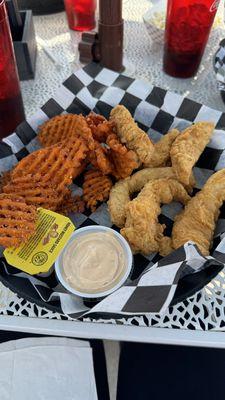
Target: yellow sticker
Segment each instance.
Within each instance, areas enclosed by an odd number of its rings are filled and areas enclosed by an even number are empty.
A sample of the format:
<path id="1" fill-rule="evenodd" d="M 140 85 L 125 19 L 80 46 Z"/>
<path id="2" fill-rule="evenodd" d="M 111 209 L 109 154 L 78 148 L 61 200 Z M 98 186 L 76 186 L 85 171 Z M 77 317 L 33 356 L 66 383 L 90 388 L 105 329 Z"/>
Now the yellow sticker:
<path id="1" fill-rule="evenodd" d="M 75 228 L 70 219 L 64 216 L 49 210 L 38 208 L 38 216 L 36 232 L 32 236 L 26 243 L 17 248 L 7 248 L 3 253 L 8 263 L 13 266 L 32 275 L 43 272 L 47 272 L 52 266 L 72 234 Z"/>

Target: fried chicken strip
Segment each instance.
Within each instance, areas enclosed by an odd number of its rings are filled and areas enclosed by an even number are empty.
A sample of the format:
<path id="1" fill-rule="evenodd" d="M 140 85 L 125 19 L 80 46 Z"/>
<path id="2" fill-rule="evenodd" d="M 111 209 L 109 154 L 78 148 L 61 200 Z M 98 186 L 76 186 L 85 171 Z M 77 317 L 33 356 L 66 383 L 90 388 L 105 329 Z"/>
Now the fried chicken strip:
<path id="1" fill-rule="evenodd" d="M 118 135 L 122 143 L 126 144 L 129 149 L 135 151 L 141 162 L 146 164 L 150 162 L 154 150 L 154 146 L 147 134 L 141 129 L 138 126 L 135 122 L 130 113 L 124 106 L 118 105 L 111 110 L 110 116 L 110 120 L 115 127 Z"/>
<path id="2" fill-rule="evenodd" d="M 209 251 L 212 243 L 214 231 L 219 214 L 219 210 L 225 200 L 225 169 L 222 169 L 211 176 L 206 183 L 200 192 L 195 195 L 186 206 L 184 210 L 176 217 L 172 232 L 172 244 L 175 249 L 177 249 L 188 241 L 192 241 L 196 243 L 199 249 L 205 256 L 209 255 Z"/>
<path id="3" fill-rule="evenodd" d="M 158 223 L 158 218 L 161 212 L 160 204 L 168 204 L 174 200 L 186 204 L 190 198 L 184 187 L 176 180 L 171 178 L 169 179 L 160 179 L 148 182 L 136 198 L 127 204 L 126 209 L 126 220 L 125 227 L 121 229 L 121 233 L 128 241 L 131 247 L 134 252 L 140 252 L 147 254 L 154 252 L 158 252 L 160 247 L 160 242 L 163 237 L 163 233 L 165 226 Z"/>
<path id="4" fill-rule="evenodd" d="M 111 190 L 109 199 L 108 203 L 109 211 L 111 218 L 112 222 L 117 226 L 121 228 L 125 225 L 126 215 L 126 211 L 125 213 L 126 206 L 131 199 L 130 197 L 132 193 L 139 192 L 145 185 L 145 184 L 151 180 L 163 178 L 170 178 L 175 177 L 173 169 L 169 167 L 163 168 L 146 168 L 137 172 L 130 177 L 119 181 L 115 184 Z"/>
<path id="5" fill-rule="evenodd" d="M 214 128 L 214 124 L 207 122 L 199 122 L 194 124 L 183 131 L 175 140 L 172 145 L 170 153 L 173 168 L 175 172 L 176 176 L 179 181 L 185 185 L 189 185 L 192 169 L 202 153 L 206 146 L 209 142 L 213 132 Z"/>
<path id="6" fill-rule="evenodd" d="M 170 131 L 159 140 L 154 146 L 154 151 L 150 160 L 148 163 L 144 164 L 144 167 L 161 167 L 165 166 L 170 157 L 170 152 L 172 144 L 179 134 L 179 132 L 177 129 L 173 129 Z"/>

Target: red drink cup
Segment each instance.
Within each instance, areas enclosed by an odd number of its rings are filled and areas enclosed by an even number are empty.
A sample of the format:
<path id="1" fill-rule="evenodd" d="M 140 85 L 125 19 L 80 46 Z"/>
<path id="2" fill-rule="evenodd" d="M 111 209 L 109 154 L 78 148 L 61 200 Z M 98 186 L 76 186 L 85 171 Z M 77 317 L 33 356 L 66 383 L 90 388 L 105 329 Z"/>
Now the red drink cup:
<path id="1" fill-rule="evenodd" d="M 0 139 L 1 139 L 14 131 L 18 124 L 22 122 L 25 118 L 17 70 L 12 40 L 5 5 L 5 0 L 0 0 Z"/>
<path id="2" fill-rule="evenodd" d="M 170 75 L 175 77 L 186 78 L 193 76 L 197 72 L 209 35 L 220 0 L 168 0 L 167 9 L 167 14 L 165 34 L 164 54 L 163 67 L 165 72 Z"/>
<path id="3" fill-rule="evenodd" d="M 91 30 L 95 28 L 95 16 L 96 4 L 96 0 L 64 0 L 67 16 L 69 27 L 71 30 L 86 31 Z"/>

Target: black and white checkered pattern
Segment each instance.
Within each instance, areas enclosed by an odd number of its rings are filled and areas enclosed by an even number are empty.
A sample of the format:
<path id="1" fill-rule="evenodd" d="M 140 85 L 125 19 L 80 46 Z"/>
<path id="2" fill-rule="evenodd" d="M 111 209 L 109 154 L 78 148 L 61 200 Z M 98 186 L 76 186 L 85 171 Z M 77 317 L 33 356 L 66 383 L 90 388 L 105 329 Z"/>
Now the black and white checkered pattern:
<path id="1" fill-rule="evenodd" d="M 217 85 L 219 90 L 221 91 L 225 91 L 225 39 L 224 39 L 220 42 L 220 46 L 218 50 L 215 55 L 214 60 L 214 69 L 216 73 Z"/>
<path id="2" fill-rule="evenodd" d="M 211 141 L 200 158 L 194 171 L 197 183 L 196 190 L 200 189 L 208 178 L 213 172 L 225 167 L 225 114 L 166 90 L 101 67 L 97 64 L 92 63 L 76 72 L 66 80 L 58 91 L 33 117 L 29 118 L 17 128 L 15 133 L 3 140 L 0 144 L 0 172 L 5 171 L 9 169 L 25 156 L 40 147 L 36 135 L 39 126 L 53 116 L 63 113 L 81 113 L 86 115 L 92 110 L 107 117 L 114 106 L 121 103 L 128 108 L 142 129 L 146 131 L 155 142 L 171 128 L 182 130 L 192 123 L 199 121 L 214 121 L 216 129 Z M 134 267 L 131 279 L 127 284 L 90 309 L 90 305 L 77 298 L 65 293 L 57 282 L 54 270 L 46 276 L 38 276 L 32 277 L 8 265 L 2 256 L 1 262 L 0 278 L 3 283 L 23 297 L 38 304 L 58 311 L 74 318 L 86 315 L 93 315 L 103 317 L 163 312 L 170 304 L 176 302 L 176 291 L 178 287 L 184 298 L 193 293 L 212 279 L 212 274 L 207 274 L 207 267 L 215 265 L 215 275 L 224 266 L 225 258 L 225 243 L 221 239 L 225 232 L 224 209 L 218 222 L 214 243 L 215 257 L 203 257 L 198 251 L 194 244 L 188 243 L 167 257 L 161 258 L 157 253 L 146 256 L 140 254 L 134 255 Z M 71 219 L 77 228 L 89 225 L 99 224 L 118 229 L 111 223 L 106 204 L 101 204 L 95 213 L 87 212 L 80 214 L 71 214 Z M 167 224 L 166 233 L 170 235 L 174 218 L 181 206 L 176 203 L 162 206 L 162 213 L 160 222 Z M 77 178 L 72 190 L 77 194 L 81 193 L 82 178 Z M 205 268 L 206 272 L 200 286 L 196 282 L 195 276 Z M 184 282 L 187 276 L 189 280 L 189 289 L 180 287 L 178 282 Z"/>

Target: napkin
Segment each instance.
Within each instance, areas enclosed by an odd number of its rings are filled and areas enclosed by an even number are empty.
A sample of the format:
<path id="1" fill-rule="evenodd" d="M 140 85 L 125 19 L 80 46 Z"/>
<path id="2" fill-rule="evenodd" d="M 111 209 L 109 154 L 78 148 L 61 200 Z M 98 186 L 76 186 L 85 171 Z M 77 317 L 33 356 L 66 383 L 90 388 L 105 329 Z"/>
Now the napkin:
<path id="1" fill-rule="evenodd" d="M 62 400 L 97 400 L 97 394 L 94 373 L 92 350 L 88 342 L 61 338 L 29 338 L 4 343 L 0 344 L 0 399 L 3 400 Z"/>

